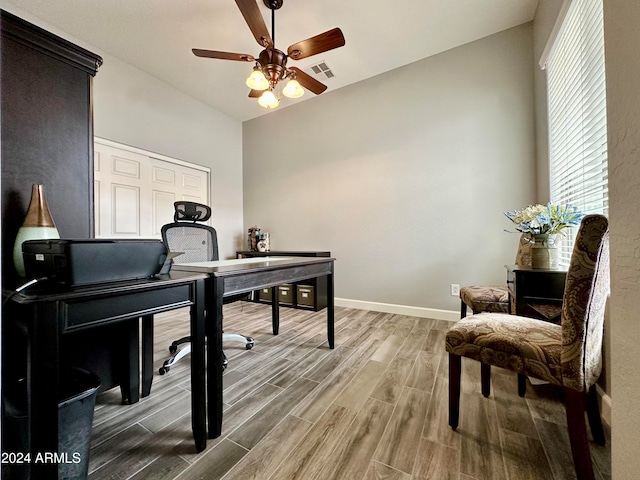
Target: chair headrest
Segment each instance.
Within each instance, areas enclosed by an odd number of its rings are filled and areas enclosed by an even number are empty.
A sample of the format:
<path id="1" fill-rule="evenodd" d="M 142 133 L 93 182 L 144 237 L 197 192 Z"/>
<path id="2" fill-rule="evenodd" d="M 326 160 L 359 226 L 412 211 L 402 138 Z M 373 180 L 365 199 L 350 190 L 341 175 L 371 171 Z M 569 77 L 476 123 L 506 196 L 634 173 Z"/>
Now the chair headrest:
<path id="1" fill-rule="evenodd" d="M 194 202 L 186 201 L 178 201 L 173 203 L 175 211 L 174 218 L 175 222 L 181 221 L 200 222 L 207 221 L 211 216 L 212 211 L 210 207 L 206 205 Z"/>

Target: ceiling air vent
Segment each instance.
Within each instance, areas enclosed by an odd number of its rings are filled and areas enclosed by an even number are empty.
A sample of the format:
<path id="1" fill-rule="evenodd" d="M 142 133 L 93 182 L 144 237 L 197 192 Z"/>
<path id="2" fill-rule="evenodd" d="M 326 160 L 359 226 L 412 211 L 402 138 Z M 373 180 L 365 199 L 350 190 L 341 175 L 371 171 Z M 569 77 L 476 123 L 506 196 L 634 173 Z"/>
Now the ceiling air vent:
<path id="1" fill-rule="evenodd" d="M 313 65 L 306 69 L 306 72 L 312 75 L 318 79 L 323 80 L 330 79 L 334 77 L 333 73 L 325 61 L 322 61 Z"/>

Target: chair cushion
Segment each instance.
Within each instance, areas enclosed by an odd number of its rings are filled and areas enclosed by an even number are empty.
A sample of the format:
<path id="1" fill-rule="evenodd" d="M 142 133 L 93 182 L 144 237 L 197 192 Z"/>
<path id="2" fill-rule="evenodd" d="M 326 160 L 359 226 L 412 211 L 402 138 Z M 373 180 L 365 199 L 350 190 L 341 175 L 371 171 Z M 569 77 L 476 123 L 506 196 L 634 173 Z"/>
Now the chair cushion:
<path id="1" fill-rule="evenodd" d="M 508 369 L 523 374 L 535 377 L 558 385 L 562 384 L 561 350 L 562 346 L 562 331 L 560 326 L 551 323 L 530 318 L 498 313 L 482 313 L 468 317 L 457 322 L 446 334 L 446 348 L 447 352 L 466 357 L 488 364 Z"/>
<path id="2" fill-rule="evenodd" d="M 484 312 L 509 313 L 508 291 L 506 287 L 498 286 L 467 286 L 460 289 L 460 297 L 463 302 L 470 307 L 473 312 Z"/>

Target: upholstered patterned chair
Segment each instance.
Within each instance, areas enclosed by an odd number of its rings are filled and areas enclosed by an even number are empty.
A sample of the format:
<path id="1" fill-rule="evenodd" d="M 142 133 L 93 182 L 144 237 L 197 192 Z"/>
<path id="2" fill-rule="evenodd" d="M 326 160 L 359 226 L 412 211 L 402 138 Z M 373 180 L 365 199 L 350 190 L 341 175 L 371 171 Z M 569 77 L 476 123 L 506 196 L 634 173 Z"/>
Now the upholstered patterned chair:
<path id="1" fill-rule="evenodd" d="M 474 314 L 486 312 L 493 313 L 510 313 L 512 309 L 509 300 L 509 293 L 506 284 L 502 286 L 469 286 L 461 288 L 460 292 L 461 306 L 461 318 L 465 318 L 467 314 L 467 306 L 469 306 Z M 521 234 L 515 261 L 515 264 L 521 266 L 531 266 L 531 249 L 532 245 L 525 234 Z M 486 365 L 481 365 L 481 381 L 484 392 L 490 382 L 490 374 L 487 370 Z M 526 375 L 518 375 L 518 392 L 521 397 L 525 396 L 526 388 Z"/>
<path id="2" fill-rule="evenodd" d="M 510 313 L 509 297 L 506 285 L 501 286 L 468 286 L 460 289 L 461 309 L 461 319 L 467 316 L 467 307 L 470 307 L 474 314 L 483 312 L 506 313 Z M 531 244 L 523 233 L 520 239 L 515 264 L 522 266 L 531 266 Z"/>
<path id="3" fill-rule="evenodd" d="M 593 471 L 584 416 L 585 404 L 594 441 L 603 445 L 605 440 L 598 405 L 595 383 L 601 371 L 603 326 L 605 306 L 609 292 L 609 262 L 608 221 L 603 215 L 588 215 L 582 221 L 578 232 L 567 275 L 560 325 L 525 317 L 498 313 L 482 313 L 459 320 L 446 334 L 446 349 L 449 354 L 449 424 L 454 430 L 458 427 L 460 398 L 461 356 L 471 358 L 486 366 L 488 375 L 492 365 L 515 371 L 520 375 L 532 376 L 562 387 L 564 392 L 566 412 L 573 458 L 578 480 L 593 479 Z M 489 384 L 482 390 L 485 396 L 489 395 Z"/>

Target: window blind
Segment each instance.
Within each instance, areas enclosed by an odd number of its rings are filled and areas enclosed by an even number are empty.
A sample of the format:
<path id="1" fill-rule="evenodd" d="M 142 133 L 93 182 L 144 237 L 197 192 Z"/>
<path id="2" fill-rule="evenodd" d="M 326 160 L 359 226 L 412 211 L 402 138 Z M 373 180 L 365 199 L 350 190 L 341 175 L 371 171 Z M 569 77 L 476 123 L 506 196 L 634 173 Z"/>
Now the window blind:
<path id="1" fill-rule="evenodd" d="M 608 214 L 607 143 L 603 10 L 603 0 L 572 0 L 559 32 L 552 47 L 546 63 L 548 99 L 550 189 L 551 202 L 557 204 L 568 203 L 579 208 L 580 212 Z M 567 237 L 561 242 L 559 260 L 561 265 L 568 266 L 577 228 L 567 229 Z"/>

